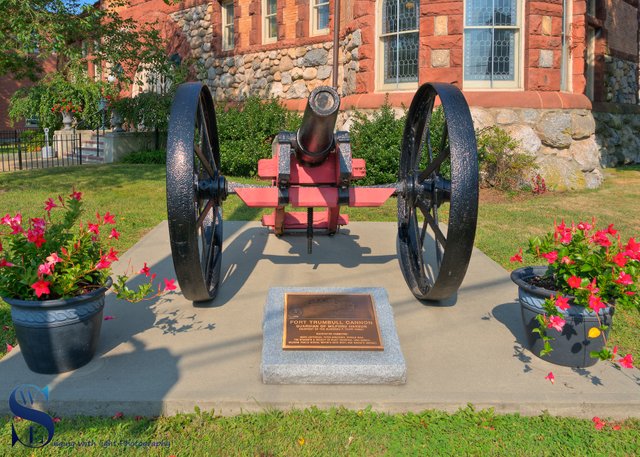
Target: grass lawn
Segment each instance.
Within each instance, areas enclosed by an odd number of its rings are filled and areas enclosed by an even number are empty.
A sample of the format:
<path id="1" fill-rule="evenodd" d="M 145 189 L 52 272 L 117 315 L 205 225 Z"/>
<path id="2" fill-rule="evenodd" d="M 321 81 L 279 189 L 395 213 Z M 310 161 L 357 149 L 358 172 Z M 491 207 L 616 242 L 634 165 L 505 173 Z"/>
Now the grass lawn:
<path id="1" fill-rule="evenodd" d="M 170 441 L 173 447 L 153 450 L 152 455 L 206 455 L 214 448 L 217 455 L 384 455 L 474 454 L 545 455 L 560 454 L 583 455 L 636 455 L 640 453 L 640 420 L 620 422 L 621 430 L 596 431 L 591 421 L 545 416 L 526 418 L 515 415 L 495 415 L 490 411 L 463 410 L 453 415 L 431 411 L 420 414 L 386 415 L 369 411 L 353 412 L 339 409 L 327 411 L 310 410 L 287 413 L 273 412 L 225 418 L 203 413 L 151 420 L 80 418 L 64 418 L 56 426 L 55 441 L 94 441 L 98 444 L 105 440 Z M 97 211 L 116 213 L 121 238 L 116 248 L 125 250 L 166 217 L 165 174 L 164 165 L 106 165 L 52 169 L 0 174 L 0 216 L 21 210 L 26 217 L 41 216 L 46 198 L 69 193 L 72 187 L 83 193 L 89 218 Z M 640 166 L 607 171 L 607 179 L 601 189 L 566 193 L 549 193 L 539 196 L 482 192 L 476 246 L 507 269 L 512 269 L 507 259 L 532 236 L 550 230 L 555 219 L 590 220 L 594 215 L 601 225 L 613 223 L 625 239 L 638 234 L 640 215 L 637 208 L 640 197 Z M 636 361 L 640 360 L 640 311 L 619 309 L 611 339 L 626 352 L 631 352 Z M 346 211 L 353 220 L 396 221 L 394 199 L 378 209 L 351 208 Z M 224 204 L 225 219 L 256 220 L 269 210 L 247 208 L 233 195 Z M 13 329 L 2 330 L 2 326 L 12 327 L 8 306 L 0 301 L 0 359 L 5 353 L 6 344 L 16 344 Z M 0 456 L 6 450 L 31 455 L 25 448 L 8 448 L 10 429 L 8 418 L 0 418 Z M 132 448 L 112 448 L 107 451 L 99 449 L 83 450 L 82 455 L 131 455 Z M 47 455 L 66 455 L 72 452 L 47 446 Z"/>

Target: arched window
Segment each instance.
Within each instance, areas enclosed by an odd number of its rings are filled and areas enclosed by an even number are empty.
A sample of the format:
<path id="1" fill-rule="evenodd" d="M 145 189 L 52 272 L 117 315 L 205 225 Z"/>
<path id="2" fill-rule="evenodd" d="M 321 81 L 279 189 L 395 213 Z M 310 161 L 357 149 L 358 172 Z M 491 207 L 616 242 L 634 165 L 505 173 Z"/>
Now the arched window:
<path id="1" fill-rule="evenodd" d="M 418 80 L 419 17 L 419 0 L 380 0 L 379 55 L 379 86 L 383 89 L 408 89 L 416 87 Z"/>

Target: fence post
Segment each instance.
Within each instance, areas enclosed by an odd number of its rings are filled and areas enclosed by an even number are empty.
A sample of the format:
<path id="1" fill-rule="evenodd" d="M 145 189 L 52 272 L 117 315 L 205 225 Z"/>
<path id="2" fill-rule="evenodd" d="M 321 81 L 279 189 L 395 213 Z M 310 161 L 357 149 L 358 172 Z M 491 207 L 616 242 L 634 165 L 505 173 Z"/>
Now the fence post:
<path id="1" fill-rule="evenodd" d="M 17 130 L 14 130 L 15 141 L 17 145 L 18 150 L 18 154 L 19 170 L 22 170 L 23 167 L 22 162 L 22 158 L 21 143 L 19 135 Z"/>
<path id="2" fill-rule="evenodd" d="M 82 165 L 82 145 L 81 134 L 78 134 L 78 138 L 79 156 L 79 164 Z"/>

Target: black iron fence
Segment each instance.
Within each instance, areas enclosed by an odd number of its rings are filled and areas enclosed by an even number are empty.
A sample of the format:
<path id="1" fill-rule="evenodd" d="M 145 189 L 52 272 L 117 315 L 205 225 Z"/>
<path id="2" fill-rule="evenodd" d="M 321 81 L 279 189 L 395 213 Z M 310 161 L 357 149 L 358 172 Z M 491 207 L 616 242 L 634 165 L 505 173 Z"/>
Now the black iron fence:
<path id="1" fill-rule="evenodd" d="M 82 140 L 81 135 L 73 130 L 55 135 L 51 134 L 47 135 L 43 131 L 29 130 L 5 130 L 0 132 L 0 172 L 77 165 L 81 165 L 83 161 Z"/>

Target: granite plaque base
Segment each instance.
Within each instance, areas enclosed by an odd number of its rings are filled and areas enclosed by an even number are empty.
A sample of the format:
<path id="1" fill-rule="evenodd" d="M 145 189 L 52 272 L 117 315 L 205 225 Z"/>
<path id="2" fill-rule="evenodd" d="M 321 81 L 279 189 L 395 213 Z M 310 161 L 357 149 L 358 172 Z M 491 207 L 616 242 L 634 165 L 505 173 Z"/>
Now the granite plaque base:
<path id="1" fill-rule="evenodd" d="M 261 369 L 262 379 L 265 384 L 404 384 L 406 380 L 406 366 L 397 334 L 392 310 L 385 289 L 380 288 L 270 288 L 264 310 L 263 329 L 263 344 Z M 370 294 L 373 298 L 384 351 L 365 351 L 283 350 L 283 330 L 285 293 Z"/>

